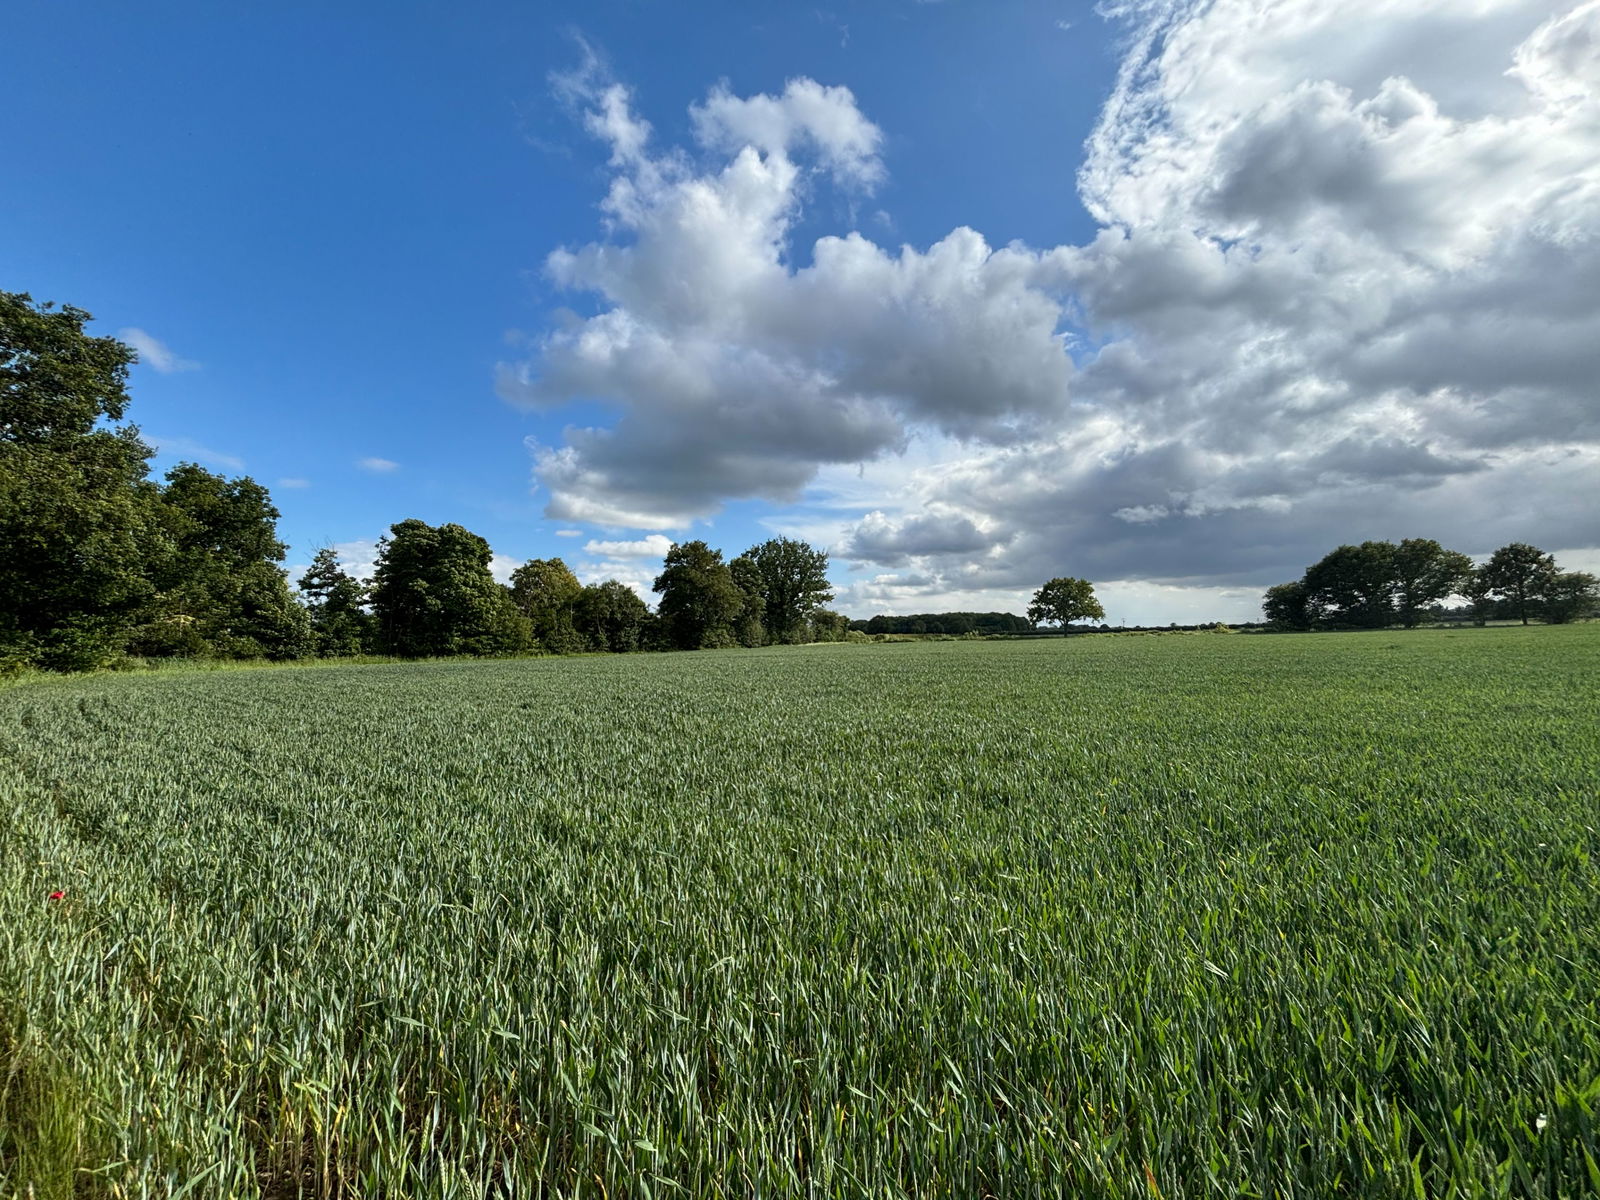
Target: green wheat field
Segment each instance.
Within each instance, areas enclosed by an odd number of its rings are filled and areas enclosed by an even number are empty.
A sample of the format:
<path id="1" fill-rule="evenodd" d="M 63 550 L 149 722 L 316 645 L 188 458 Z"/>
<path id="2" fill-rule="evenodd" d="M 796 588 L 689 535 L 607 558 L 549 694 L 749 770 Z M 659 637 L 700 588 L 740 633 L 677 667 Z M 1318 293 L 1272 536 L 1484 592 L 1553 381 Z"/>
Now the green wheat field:
<path id="1" fill-rule="evenodd" d="M 0 691 L 0 1195 L 23 1197 L 533 1197 L 1584 1196 L 1600 1189 L 1600 625 L 1309 636 L 1184 635 L 802 647 L 670 655 L 126 674 L 20 683 Z"/>

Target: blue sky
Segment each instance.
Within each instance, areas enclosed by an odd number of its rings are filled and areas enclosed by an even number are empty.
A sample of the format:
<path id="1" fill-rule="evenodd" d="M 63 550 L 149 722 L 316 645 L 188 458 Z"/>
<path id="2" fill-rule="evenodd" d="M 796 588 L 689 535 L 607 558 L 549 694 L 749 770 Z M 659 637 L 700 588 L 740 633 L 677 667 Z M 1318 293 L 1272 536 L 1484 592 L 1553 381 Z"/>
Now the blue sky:
<path id="1" fill-rule="evenodd" d="M 1514 537 L 1580 556 L 1600 541 L 1581 495 L 1595 465 L 1596 227 L 1588 40 L 1596 4 L 1502 2 L 1469 19 L 1445 4 L 1382 5 L 1368 23 L 1311 0 L 1285 0 L 1252 26 L 1242 5 L 1136 5 L 1112 19 L 1081 3 L 603 4 L 65 5 L 25 2 L 8 7 L 7 169 L 0 177 L 0 286 L 78 305 L 147 348 L 130 415 L 162 449 L 158 469 L 184 457 L 270 485 L 295 564 L 329 541 L 360 557 L 389 524 L 408 517 L 465 523 L 511 561 L 560 553 L 586 576 L 648 580 L 664 539 L 699 535 L 733 553 L 780 530 L 829 546 L 846 612 L 1020 606 L 1049 574 L 1088 575 L 1126 621 L 1247 617 L 1263 584 L 1289 577 L 1334 543 L 1370 536 L 1434 536 L 1476 554 Z M 1536 330 L 1514 328 L 1527 305 L 1496 305 L 1537 280 L 1558 292 Z M 1495 135 L 1506 166 L 1493 177 L 1472 166 Z M 635 208 L 601 207 L 620 180 Z M 758 191 L 735 178 L 747 145 Z"/>

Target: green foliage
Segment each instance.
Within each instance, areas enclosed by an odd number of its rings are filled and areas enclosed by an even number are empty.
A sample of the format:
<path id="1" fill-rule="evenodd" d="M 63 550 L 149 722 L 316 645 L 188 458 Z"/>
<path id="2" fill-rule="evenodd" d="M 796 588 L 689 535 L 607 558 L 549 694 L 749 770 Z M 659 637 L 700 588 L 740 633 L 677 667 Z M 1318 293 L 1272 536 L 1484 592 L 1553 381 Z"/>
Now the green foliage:
<path id="1" fill-rule="evenodd" d="M 1418 624 L 1429 608 L 1459 593 L 1474 571 L 1471 558 L 1459 552 L 1446 550 L 1434 539 L 1405 539 L 1395 548 L 1391 561 L 1394 578 L 1394 603 L 1400 624 L 1409 628 Z"/>
<path id="2" fill-rule="evenodd" d="M 559 557 L 546 560 L 533 559 L 519 566 L 512 575 L 510 587 L 511 595 L 519 610 L 528 618 L 533 638 L 539 647 L 550 653 L 561 654 L 575 653 L 585 648 L 583 640 L 574 627 L 575 611 L 582 589 L 577 578 Z"/>
<path id="3" fill-rule="evenodd" d="M 1389 542 L 1367 541 L 1357 545 L 1342 545 L 1306 570 L 1303 583 L 1310 601 L 1322 610 L 1325 620 L 1337 624 L 1368 628 L 1381 628 L 1393 620 L 1396 577 L 1396 548 Z"/>
<path id="4" fill-rule="evenodd" d="M 1600 611 L 1600 582 L 1594 575 L 1583 572 L 1556 573 L 1545 587 L 1543 594 L 1542 616 L 1550 623 L 1560 624 L 1595 615 Z"/>
<path id="5" fill-rule="evenodd" d="M 1379 540 L 1340 546 L 1310 567 L 1301 580 L 1272 587 L 1263 598 L 1263 613 L 1270 624 L 1279 629 L 1302 630 L 1323 627 L 1381 628 L 1397 622 L 1407 628 L 1417 625 L 1451 595 L 1473 596 L 1477 578 L 1468 555 L 1446 549 L 1433 539 L 1412 538 L 1396 544 Z"/>
<path id="6" fill-rule="evenodd" d="M 315 642 L 315 654 L 326 657 L 349 657 L 370 653 L 376 648 L 376 624 L 367 607 L 369 601 L 367 585 L 344 570 L 333 547 L 322 547 L 316 554 L 311 565 L 297 582 L 297 587 L 306 600 L 310 623 Z"/>
<path id="7" fill-rule="evenodd" d="M 126 375 L 134 351 L 113 339 L 86 335 L 89 314 L 73 307 L 35 306 L 28 295 L 0 292 L 0 567 L 0 657 L 58 670 L 80 670 L 104 665 L 119 656 L 126 631 L 153 593 L 146 571 L 149 553 L 160 548 L 161 532 L 153 510 L 155 489 L 145 482 L 151 450 L 132 427 L 103 428 L 97 422 L 120 420 L 127 404 Z"/>
<path id="8" fill-rule="evenodd" d="M 1268 589 L 1263 600 L 1263 613 L 1268 623 L 1277 629 L 1295 631 L 1304 631 L 1313 628 L 1321 616 L 1321 607 L 1314 600 L 1305 582 L 1301 580 L 1276 585 Z"/>
<path id="9" fill-rule="evenodd" d="M 745 598 L 718 549 L 714 551 L 702 540 L 674 544 L 665 557 L 662 573 L 653 581 L 653 590 L 660 596 L 656 609 L 665 643 L 675 649 L 723 648 L 738 644 L 734 626 L 745 607 Z"/>
<path id="10" fill-rule="evenodd" d="M 743 576 L 734 576 L 759 604 L 760 619 L 769 640 L 780 644 L 811 640 L 810 617 L 834 597 L 827 578 L 828 555 L 799 540 L 779 536 L 753 547 L 735 562 L 748 561 L 753 569 Z"/>
<path id="11" fill-rule="evenodd" d="M 764 618 L 766 609 L 761 572 L 755 560 L 747 553 L 737 557 L 729 563 L 730 574 L 741 595 L 742 607 L 735 624 L 735 634 L 738 644 L 745 647 L 765 646 L 769 640 Z"/>
<path id="12" fill-rule="evenodd" d="M 640 649 L 650 615 L 647 606 L 628 586 L 615 579 L 582 588 L 575 605 L 574 620 L 576 631 L 589 647 L 596 650 L 623 653 Z"/>
<path id="13" fill-rule="evenodd" d="M 852 622 L 852 627 L 870 634 L 940 634 L 963 635 L 969 633 L 988 635 L 1026 633 L 1035 627 L 1024 617 L 1009 613 L 946 612 L 934 614 L 876 615 L 868 620 Z"/>
<path id="14" fill-rule="evenodd" d="M 807 616 L 806 640 L 814 643 L 821 642 L 844 642 L 849 629 L 849 619 L 841 613 L 826 609 L 819 608 L 811 611 Z"/>
<path id="15" fill-rule="evenodd" d="M 248 477 L 229 479 L 185 462 L 169 471 L 155 507 L 164 533 L 162 554 L 151 558 L 151 579 L 157 591 L 149 606 L 146 623 L 132 633 L 127 645 L 133 653 L 284 659 L 301 657 L 314 651 L 315 639 L 308 614 L 292 593 L 280 562 L 286 550 L 275 534 L 279 514 L 265 488 Z"/>
<path id="16" fill-rule="evenodd" d="M 927 643 L 712 654 L 144 674 L 56 679 L 0 691 L 0 1196 L 206 1197 L 993 1196 L 1582 1196 L 1600 1140 L 1600 841 L 1593 812 L 1600 734 L 1592 715 L 1600 626 L 1341 637 L 1183 637 Z"/>
<path id="17" fill-rule="evenodd" d="M 1065 627 L 1078 620 L 1105 618 L 1104 609 L 1095 597 L 1092 584 L 1086 580 L 1070 577 L 1057 577 L 1046 582 L 1034 595 L 1027 612 L 1028 620 L 1034 624 L 1055 624 Z"/>
<path id="18" fill-rule="evenodd" d="M 1501 600 L 1525 626 L 1530 615 L 1536 613 L 1548 589 L 1554 584 L 1558 571 L 1554 558 L 1536 547 L 1523 543 L 1511 543 L 1497 550 L 1480 570 L 1479 575 L 1484 592 L 1489 596 Z"/>
<path id="19" fill-rule="evenodd" d="M 489 656 L 524 652 L 532 646 L 532 630 L 527 616 L 519 611 L 508 590 L 496 582 L 490 572 L 491 551 L 488 542 L 455 523 L 435 527 L 413 518 L 391 526 L 390 535 L 380 541 L 371 594 L 381 645 L 385 652 L 408 658 L 464 654 Z"/>

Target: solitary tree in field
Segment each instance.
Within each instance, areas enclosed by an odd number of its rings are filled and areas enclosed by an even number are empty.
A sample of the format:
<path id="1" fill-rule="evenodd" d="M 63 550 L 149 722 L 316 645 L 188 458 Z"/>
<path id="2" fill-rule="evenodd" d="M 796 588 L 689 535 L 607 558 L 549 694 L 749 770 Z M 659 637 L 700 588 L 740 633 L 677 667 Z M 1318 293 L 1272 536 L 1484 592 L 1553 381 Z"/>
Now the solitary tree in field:
<path id="1" fill-rule="evenodd" d="M 1536 611 L 1540 600 L 1558 575 L 1554 557 L 1533 546 L 1522 543 L 1512 543 L 1497 550 L 1480 570 L 1480 578 L 1488 593 L 1505 602 L 1518 615 L 1522 624 L 1527 625 L 1530 611 Z"/>
<path id="2" fill-rule="evenodd" d="M 1034 595 L 1027 613 L 1029 621 L 1034 624 L 1056 624 L 1064 627 L 1080 619 L 1103 619 L 1105 615 L 1103 607 L 1095 597 L 1092 585 L 1089 581 L 1071 577 L 1058 577 L 1048 581 Z"/>

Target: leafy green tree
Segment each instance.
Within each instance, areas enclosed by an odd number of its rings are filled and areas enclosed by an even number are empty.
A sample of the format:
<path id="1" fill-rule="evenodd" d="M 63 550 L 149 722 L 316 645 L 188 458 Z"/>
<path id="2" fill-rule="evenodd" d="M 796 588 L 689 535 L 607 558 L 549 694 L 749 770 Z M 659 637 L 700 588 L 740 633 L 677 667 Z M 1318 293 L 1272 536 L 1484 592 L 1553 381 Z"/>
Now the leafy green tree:
<path id="1" fill-rule="evenodd" d="M 283 659 L 301 657 L 315 648 L 308 614 L 291 592 L 281 562 L 286 548 L 276 535 L 277 511 L 266 488 L 247 477 L 229 479 L 185 462 L 169 471 L 157 509 L 166 532 L 165 551 L 151 566 L 158 594 L 152 603 L 151 619 L 134 634 L 129 647 L 146 654 L 214 654 L 222 657 Z"/>
<path id="2" fill-rule="evenodd" d="M 1046 582 L 1034 595 L 1027 611 L 1028 620 L 1033 624 L 1056 624 L 1064 628 L 1081 619 L 1104 619 L 1104 609 L 1095 596 L 1092 584 L 1087 580 L 1071 577 L 1057 577 Z"/>
<path id="3" fill-rule="evenodd" d="M 1369 541 L 1356 545 L 1344 545 L 1337 548 L 1307 570 L 1303 581 L 1311 601 L 1325 608 L 1327 619 L 1344 624 L 1370 628 L 1380 628 L 1390 623 L 1394 613 L 1395 579 L 1395 547 L 1389 542 Z"/>
<path id="4" fill-rule="evenodd" d="M 674 544 L 665 557 L 662 573 L 653 581 L 653 589 L 661 598 L 656 606 L 666 644 L 679 649 L 719 648 L 735 645 L 734 623 L 744 609 L 744 598 L 719 550 L 713 550 L 702 540 Z"/>
<path id="5" fill-rule="evenodd" d="M 1474 624 L 1480 627 L 1485 626 L 1493 611 L 1495 603 L 1492 597 L 1492 587 L 1481 569 L 1474 571 L 1462 585 L 1461 593 L 1468 601 Z"/>
<path id="6" fill-rule="evenodd" d="M 405 657 L 512 654 L 526 651 L 532 644 L 531 624 L 490 572 L 491 550 L 486 540 L 455 523 L 435 527 L 413 518 L 391 526 L 390 535 L 380 541 L 371 595 L 381 645 L 389 652 Z"/>
<path id="7" fill-rule="evenodd" d="M 850 620 L 844 615 L 832 610 L 817 608 L 808 615 L 808 640 L 815 642 L 845 642 L 850 626 Z"/>
<path id="8" fill-rule="evenodd" d="M 612 652 L 631 652 L 641 648 L 642 637 L 650 614 L 646 604 L 626 585 L 616 580 L 606 580 L 599 584 L 582 588 L 575 606 L 574 622 L 577 632 L 593 649 Z"/>
<path id="9" fill-rule="evenodd" d="M 1535 612 L 1558 574 L 1554 558 L 1536 547 L 1523 543 L 1511 543 L 1497 550 L 1478 572 L 1487 594 L 1504 602 L 1513 614 L 1519 617 L 1523 625 L 1527 625 L 1530 612 Z"/>
<path id="10" fill-rule="evenodd" d="M 747 553 L 734 558 L 728 565 L 731 575 L 742 596 L 742 609 L 735 623 L 735 636 L 740 646 L 755 647 L 767 644 L 768 637 L 763 618 L 765 611 L 764 589 L 760 571 L 754 559 Z"/>
<path id="11" fill-rule="evenodd" d="M 1545 620 L 1555 624 L 1561 624 L 1595 615 L 1600 609 L 1600 582 L 1594 575 L 1583 572 L 1557 573 L 1544 588 L 1542 612 Z"/>
<path id="12" fill-rule="evenodd" d="M 84 333 L 90 314 L 76 307 L 34 303 L 28 294 L 0 292 L 0 660 L 66 670 L 104 665 L 121 654 L 127 633 L 154 592 L 148 576 L 148 555 L 161 547 L 162 532 L 155 510 L 155 486 L 146 480 L 151 451 L 131 425 L 108 429 L 100 423 L 121 421 L 127 405 L 126 378 L 135 351 L 114 339 Z"/>
<path id="13" fill-rule="evenodd" d="M 762 603 L 761 619 L 767 635 L 774 642 L 784 643 L 805 640 L 809 635 L 808 617 L 834 598 L 827 576 L 828 555 L 799 540 L 779 536 L 751 548 L 741 558 L 748 558 L 755 567 L 755 583 Z"/>
<path id="14" fill-rule="evenodd" d="M 1303 631 L 1313 629 L 1320 617 L 1320 607 L 1312 598 L 1304 581 L 1300 580 L 1276 585 L 1268 589 L 1264 597 L 1262 607 L 1264 616 L 1269 623 L 1279 629 Z"/>
<path id="15" fill-rule="evenodd" d="M 1409 628 L 1417 625 L 1429 607 L 1461 592 L 1474 570 L 1471 558 L 1465 554 L 1445 549 L 1434 539 L 1405 539 L 1393 550 L 1392 561 L 1395 606 L 1401 624 Z"/>
<path id="16" fill-rule="evenodd" d="M 533 559 L 519 566 L 511 577 L 511 595 L 518 607 L 529 619 L 534 639 L 546 651 L 557 654 L 574 653 L 583 649 L 583 641 L 574 626 L 575 608 L 583 588 L 577 578 L 559 557 L 546 560 Z"/>
<path id="17" fill-rule="evenodd" d="M 297 586 L 306 600 L 317 654 L 330 657 L 347 657 L 369 652 L 375 645 L 375 621 L 367 609 L 368 590 L 365 584 L 345 571 L 334 548 L 324 547 L 317 552 L 311 565 L 298 581 Z"/>

